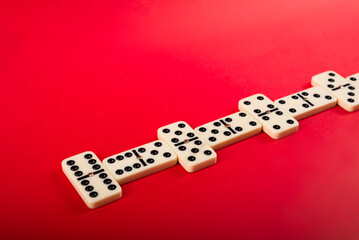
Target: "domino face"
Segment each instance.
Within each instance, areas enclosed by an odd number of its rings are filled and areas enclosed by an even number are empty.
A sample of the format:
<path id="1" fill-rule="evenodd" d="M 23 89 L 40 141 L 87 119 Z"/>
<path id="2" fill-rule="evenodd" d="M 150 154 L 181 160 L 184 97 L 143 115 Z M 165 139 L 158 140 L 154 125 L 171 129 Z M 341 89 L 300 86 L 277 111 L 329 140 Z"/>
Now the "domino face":
<path id="1" fill-rule="evenodd" d="M 194 172 L 215 164 L 217 159 L 217 155 L 215 151 L 205 142 L 199 137 L 196 133 L 186 122 L 181 121 L 159 128 L 158 131 L 158 138 L 166 142 L 173 150 L 177 154 L 179 163 L 184 167 L 186 171 L 190 172 Z"/>
<path id="2" fill-rule="evenodd" d="M 205 140 L 214 150 L 218 150 L 225 147 L 260 133 L 262 129 L 262 124 L 256 120 L 253 116 L 244 111 L 241 111 L 211 122 L 203 125 L 199 127 L 195 128 L 195 130 L 201 138 Z"/>
<path id="3" fill-rule="evenodd" d="M 164 141 L 158 140 L 124 152 L 114 155 L 103 160 L 103 163 L 119 184 L 124 184 L 149 175 L 173 166 L 177 163 L 177 156 L 172 150 Z"/>
<path id="4" fill-rule="evenodd" d="M 279 139 L 294 133 L 298 131 L 299 123 L 291 116 L 285 113 L 280 109 L 278 105 L 271 101 L 269 98 L 262 94 L 256 94 L 239 101 L 239 110 L 246 111 L 253 115 L 263 126 L 263 131 L 267 133 L 271 137 L 274 139 Z"/>
<path id="5" fill-rule="evenodd" d="M 318 113 L 336 106 L 337 102 L 337 98 L 329 92 L 320 86 L 316 86 L 290 95 L 275 101 L 285 113 L 289 114 L 297 120 L 300 120 Z"/>
<path id="6" fill-rule="evenodd" d="M 93 152 L 88 151 L 63 160 L 61 164 L 63 171 L 79 194 L 88 207 L 92 209 L 97 208 L 121 198 L 122 194 L 121 188 L 112 176 L 103 166 L 101 162 Z"/>
<path id="7" fill-rule="evenodd" d="M 352 75 L 346 78 L 346 80 L 354 85 L 355 85 L 359 86 L 359 73 Z"/>
<path id="8" fill-rule="evenodd" d="M 311 82 L 313 86 L 320 86 L 332 93 L 332 94 L 338 98 L 338 105 L 350 112 L 355 111 L 359 109 L 359 90 L 358 92 L 359 87 L 357 85 L 353 85 L 352 83 L 333 71 L 326 71 L 328 72 L 321 73 L 312 77 L 312 81 Z"/>

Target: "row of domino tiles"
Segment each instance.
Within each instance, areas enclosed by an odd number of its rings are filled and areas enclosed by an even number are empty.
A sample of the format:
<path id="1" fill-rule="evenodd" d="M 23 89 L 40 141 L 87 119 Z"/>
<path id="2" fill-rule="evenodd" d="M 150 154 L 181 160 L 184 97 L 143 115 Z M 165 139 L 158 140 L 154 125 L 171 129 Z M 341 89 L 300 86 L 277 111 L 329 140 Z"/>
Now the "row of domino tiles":
<path id="1" fill-rule="evenodd" d="M 215 151 L 260 133 L 262 130 L 274 139 L 279 139 L 294 133 L 298 131 L 298 120 L 305 118 L 338 105 L 351 112 L 359 109 L 359 73 L 345 78 L 332 71 L 328 71 L 314 76 L 311 82 L 313 87 L 284 97 L 273 102 L 263 94 L 256 94 L 239 101 L 239 112 L 235 113 L 193 129 L 186 123 L 182 121 L 165 126 L 158 129 L 158 140 L 106 158 L 101 162 L 93 152 L 86 152 L 73 156 L 62 161 L 62 169 L 72 184 L 89 208 L 94 209 L 119 199 L 122 195 L 121 185 L 163 170 L 175 165 L 179 162 L 188 172 L 194 172 L 215 164 L 218 156 Z"/>

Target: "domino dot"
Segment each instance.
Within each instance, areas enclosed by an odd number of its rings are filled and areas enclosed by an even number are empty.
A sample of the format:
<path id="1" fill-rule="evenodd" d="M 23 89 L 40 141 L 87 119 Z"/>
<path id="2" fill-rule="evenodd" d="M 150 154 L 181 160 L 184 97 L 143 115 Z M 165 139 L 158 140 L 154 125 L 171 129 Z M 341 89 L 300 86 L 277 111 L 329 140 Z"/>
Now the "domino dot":
<path id="1" fill-rule="evenodd" d="M 245 117 L 246 115 L 246 114 L 242 112 L 238 114 L 240 115 L 238 116 Z"/>
<path id="2" fill-rule="evenodd" d="M 331 76 L 335 76 L 335 74 L 331 72 L 331 73 L 328 74 Z"/>
<path id="3" fill-rule="evenodd" d="M 130 157 L 132 156 L 132 153 L 128 152 L 126 154 L 125 152 L 125 157 L 129 158 Z"/>
<path id="4" fill-rule="evenodd" d="M 205 132 L 206 130 L 206 128 L 202 127 L 200 128 L 199 129 L 200 132 Z"/>
<path id="5" fill-rule="evenodd" d="M 350 97 L 347 101 L 351 103 L 355 102 L 353 101 L 355 100 L 351 98 Z"/>
<path id="6" fill-rule="evenodd" d="M 90 164 L 95 164 L 96 162 L 96 160 L 95 159 L 91 159 L 87 162 Z"/>
<path id="7" fill-rule="evenodd" d="M 305 108 L 309 108 L 309 106 L 310 105 L 306 104 L 301 105 Z"/>
<path id="8" fill-rule="evenodd" d="M 351 90 L 355 90 L 356 89 L 352 86 L 347 87 Z"/>
<path id="9" fill-rule="evenodd" d="M 220 122 L 214 122 L 214 124 L 212 125 L 219 127 L 221 125 Z"/>
<path id="10" fill-rule="evenodd" d="M 281 104 L 285 104 L 286 102 L 283 100 L 279 100 L 280 105 Z"/>
<path id="11" fill-rule="evenodd" d="M 295 121 L 288 119 L 290 120 L 287 120 L 288 125 L 289 124 L 293 124 L 294 122 Z"/>
<path id="12" fill-rule="evenodd" d="M 181 135 L 183 133 L 180 131 L 175 131 L 176 136 L 177 135 Z"/>
<path id="13" fill-rule="evenodd" d="M 319 94 L 315 94 L 313 95 L 315 98 L 319 98 L 321 96 Z"/>
<path id="14" fill-rule="evenodd" d="M 80 168 L 79 167 L 75 165 L 70 168 L 72 171 L 76 171 Z"/>
<path id="15" fill-rule="evenodd" d="M 117 169 L 115 173 L 118 175 L 121 175 L 125 172 L 123 170 L 119 169 L 118 170 Z"/>
<path id="16" fill-rule="evenodd" d="M 69 160 L 68 162 L 67 160 L 67 165 L 71 166 L 71 165 L 75 164 L 75 161 L 73 160 Z"/>
<path id="17" fill-rule="evenodd" d="M 348 92 L 349 97 L 350 96 L 354 96 L 355 94 L 352 92 Z"/>
<path id="18" fill-rule="evenodd" d="M 145 161 L 150 164 L 151 164 L 155 162 L 156 161 L 152 158 L 150 158 Z"/>
<path id="19" fill-rule="evenodd" d="M 161 147 L 162 145 L 162 143 L 160 142 L 156 142 L 155 145 L 157 147 Z"/>
<path id="20" fill-rule="evenodd" d="M 255 109 L 254 111 L 255 113 L 259 113 L 262 112 L 258 109 Z"/>
<path id="21" fill-rule="evenodd" d="M 85 189 L 86 191 L 91 192 L 94 188 L 94 187 L 90 185 L 89 187 L 88 185 Z"/>
<path id="22" fill-rule="evenodd" d="M 117 155 L 119 156 L 116 156 L 116 159 L 120 161 L 124 159 L 125 158 L 121 155 Z"/>
<path id="23" fill-rule="evenodd" d="M 270 104 L 268 104 L 267 107 L 270 108 L 274 108 L 274 105 Z"/>
<path id="24" fill-rule="evenodd" d="M 294 95 L 290 98 L 294 99 L 298 99 L 298 96 Z"/>
<path id="25" fill-rule="evenodd" d="M 213 142 L 217 140 L 216 139 L 215 137 L 211 137 L 210 136 L 209 141 Z"/>
<path id="26" fill-rule="evenodd" d="M 158 151 L 156 150 L 152 150 L 151 153 L 153 155 L 157 155 L 158 153 Z"/>
<path id="27" fill-rule="evenodd" d="M 329 88 L 334 88 L 334 85 L 330 84 L 326 86 Z"/>
<path id="28" fill-rule="evenodd" d="M 77 173 L 76 171 L 74 175 L 78 177 L 83 175 L 83 172 L 81 171 L 77 171 Z"/>
<path id="29" fill-rule="evenodd" d="M 106 173 L 102 173 L 98 176 L 102 179 L 103 179 L 107 177 L 107 174 Z"/>
<path id="30" fill-rule="evenodd" d="M 251 104 L 250 101 L 245 101 L 244 104 L 246 105 L 250 105 Z"/>
<path id="31" fill-rule="evenodd" d="M 161 131 L 164 133 L 169 133 L 170 131 L 170 130 L 166 128 Z"/>
<path id="32" fill-rule="evenodd" d="M 227 131 L 226 130 L 223 134 L 226 136 L 230 136 L 231 134 L 231 132 Z"/>
<path id="33" fill-rule="evenodd" d="M 92 158 L 92 154 L 87 154 L 83 157 L 87 159 L 88 159 Z"/>
<path id="34" fill-rule="evenodd" d="M 142 166 L 138 163 L 134 163 L 136 164 L 133 164 L 133 168 L 136 168 L 137 169 L 141 167 Z"/>
<path id="35" fill-rule="evenodd" d="M 180 146 L 178 149 L 181 151 L 185 151 L 186 149 L 186 147 L 184 146 Z"/>
<path id="36" fill-rule="evenodd" d="M 335 80 L 331 78 L 327 80 L 330 82 L 334 82 Z"/>
<path id="37" fill-rule="evenodd" d="M 257 99 L 260 100 L 264 100 L 264 97 L 262 96 L 258 96 Z"/>
<path id="38" fill-rule="evenodd" d="M 92 168 L 95 170 L 97 170 L 101 168 L 101 166 L 97 164 L 95 166 L 94 164 Z"/>
<path id="39" fill-rule="evenodd" d="M 219 131 L 216 129 L 214 129 L 210 131 L 214 134 L 218 134 Z"/>
<path id="40" fill-rule="evenodd" d="M 280 126 L 278 125 L 274 125 L 273 128 L 277 130 L 281 129 L 280 128 Z"/>
<path id="41" fill-rule="evenodd" d="M 132 167 L 128 166 L 123 169 L 127 172 L 128 172 L 132 171 Z"/>
<path id="42" fill-rule="evenodd" d="M 140 148 L 137 150 L 141 153 L 143 153 L 147 150 L 144 148 Z"/>
<path id="43" fill-rule="evenodd" d="M 232 119 L 230 118 L 226 118 L 225 121 L 228 122 L 232 122 Z"/>
<path id="44" fill-rule="evenodd" d="M 235 130 L 239 132 L 243 130 L 241 127 L 236 127 Z"/>
<path id="45" fill-rule="evenodd" d="M 352 81 L 356 81 L 357 79 L 354 77 L 350 77 L 351 82 Z"/>
<path id="46" fill-rule="evenodd" d="M 89 184 L 89 181 L 87 180 L 83 180 L 82 182 L 81 180 L 81 185 L 85 186 Z"/>
<path id="47" fill-rule="evenodd" d="M 295 113 L 296 111 L 296 109 L 292 108 L 291 108 L 288 110 L 292 113 Z"/>
<path id="48" fill-rule="evenodd" d="M 190 161 L 195 161 L 197 159 L 193 156 L 189 156 L 188 159 Z"/>
<path id="49" fill-rule="evenodd" d="M 166 152 L 162 155 L 167 158 L 171 156 L 171 153 L 167 152 Z"/>
<path id="50" fill-rule="evenodd" d="M 193 153 L 198 153 L 199 151 L 199 149 L 197 148 L 192 148 L 191 151 Z"/>
<path id="51" fill-rule="evenodd" d="M 194 137 L 194 133 L 188 133 L 187 136 L 190 137 Z"/>
<path id="52" fill-rule="evenodd" d="M 117 188 L 116 185 L 112 184 L 108 186 L 108 189 L 111 190 L 115 190 Z"/>
<path id="53" fill-rule="evenodd" d="M 177 126 L 180 128 L 184 128 L 185 126 L 185 124 L 183 123 L 181 123 Z"/>
<path id="54" fill-rule="evenodd" d="M 280 111 L 277 111 L 276 114 L 280 116 L 281 115 L 284 113 Z"/>
<path id="55" fill-rule="evenodd" d="M 208 150 L 204 151 L 204 154 L 207 155 L 211 155 L 212 153 L 212 151 Z"/>
<path id="56" fill-rule="evenodd" d="M 306 92 L 302 92 L 302 95 L 306 96 L 310 95 Z"/>
<path id="57" fill-rule="evenodd" d="M 332 98 L 332 97 L 328 95 L 324 97 L 328 100 L 331 100 Z"/>
<path id="58" fill-rule="evenodd" d="M 252 121 L 249 123 L 251 126 L 256 126 L 258 124 L 256 122 Z"/>
<path id="59" fill-rule="evenodd" d="M 110 164 L 113 164 L 115 161 L 115 159 L 111 158 L 106 161 Z"/>
<path id="60" fill-rule="evenodd" d="M 106 179 L 102 182 L 105 184 L 109 184 L 113 181 L 110 179 Z"/>
<path id="61" fill-rule="evenodd" d="M 96 192 L 92 192 L 88 195 L 93 198 L 94 198 L 98 196 L 98 193 Z"/>
<path id="62" fill-rule="evenodd" d="M 173 138 L 172 137 L 171 142 L 176 143 L 180 140 L 177 138 Z"/>
<path id="63" fill-rule="evenodd" d="M 270 119 L 268 116 L 263 116 L 262 119 L 266 121 Z"/>
<path id="64" fill-rule="evenodd" d="M 197 139 L 194 143 L 196 144 L 194 145 L 201 145 L 202 143 L 202 141 L 198 140 Z"/>

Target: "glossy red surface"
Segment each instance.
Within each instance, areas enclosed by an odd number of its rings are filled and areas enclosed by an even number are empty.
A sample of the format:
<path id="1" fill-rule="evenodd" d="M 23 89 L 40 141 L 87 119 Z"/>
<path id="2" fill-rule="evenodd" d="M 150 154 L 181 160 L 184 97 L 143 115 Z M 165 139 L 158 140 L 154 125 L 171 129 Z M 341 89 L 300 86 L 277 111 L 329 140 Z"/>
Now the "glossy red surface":
<path id="1" fill-rule="evenodd" d="M 96 210 L 89 210 L 61 171 L 60 162 L 65 158 L 87 150 L 93 150 L 101 159 L 156 139 L 156 132 L 159 127 L 182 119 L 194 127 L 234 112 L 240 99 L 256 93 L 264 93 L 273 100 L 309 87 L 311 76 L 327 70 L 333 70 L 345 76 L 358 72 L 359 34 L 357 30 L 359 23 L 358 2 L 346 0 L 259 1 L 189 1 L 185 0 L 162 1 L 4 1 L 0 3 L 1 56 L 0 60 L 1 158 L 0 239 L 40 238 L 46 236 L 52 239 L 213 239 L 359 239 L 359 158 L 358 154 L 359 112 L 349 113 L 338 107 L 301 121 L 299 133 L 280 140 L 273 140 L 264 133 L 219 151 L 217 165 L 189 175 L 180 165 L 123 186 L 123 199 Z"/>

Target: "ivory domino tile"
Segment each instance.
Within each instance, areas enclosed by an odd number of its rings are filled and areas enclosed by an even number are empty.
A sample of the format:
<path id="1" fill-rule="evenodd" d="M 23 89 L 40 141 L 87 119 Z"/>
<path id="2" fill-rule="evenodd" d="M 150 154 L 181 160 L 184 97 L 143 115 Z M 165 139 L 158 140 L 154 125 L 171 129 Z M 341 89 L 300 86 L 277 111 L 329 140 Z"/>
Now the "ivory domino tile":
<path id="1" fill-rule="evenodd" d="M 155 141 L 109 157 L 103 160 L 103 163 L 108 170 L 114 177 L 119 184 L 124 184 L 149 175 L 176 165 L 177 161 L 177 156 L 174 152 L 165 142 L 161 140 Z"/>
<path id="2" fill-rule="evenodd" d="M 190 172 L 194 172 L 215 164 L 217 159 L 217 155 L 215 151 L 205 142 L 201 139 L 198 135 L 187 123 L 181 121 L 159 128 L 158 131 L 158 138 L 164 141 L 171 147 L 173 151 L 177 154 L 179 163 L 184 167 L 186 171 Z"/>
<path id="3" fill-rule="evenodd" d="M 262 128 L 262 124 L 258 121 L 252 116 L 245 111 L 241 111 L 227 116 L 217 120 L 210 122 L 199 127 L 195 128 L 195 130 L 201 138 L 205 140 L 214 150 L 218 150 L 225 147 L 248 138 L 253 136 L 261 132 Z"/>
<path id="4" fill-rule="evenodd" d="M 333 71 L 327 71 L 316 75 L 312 77 L 312 81 L 311 82 L 313 86 L 320 86 L 330 92 L 338 98 L 338 105 L 347 111 L 351 112 L 355 111 L 359 109 L 359 87 L 349 80 L 344 78 L 335 72 Z"/>
<path id="5" fill-rule="evenodd" d="M 61 164 L 63 171 L 83 200 L 89 208 L 94 209 L 119 199 L 122 195 L 122 191 L 119 185 L 108 171 L 103 166 L 101 162 L 93 152 L 88 151 L 63 160 Z"/>
<path id="6" fill-rule="evenodd" d="M 290 115 L 296 119 L 296 120 L 300 120 L 313 115 L 331 108 L 335 107 L 337 103 L 337 98 L 328 91 L 323 88 L 319 86 L 316 86 L 287 96 L 282 98 L 275 101 L 284 112 Z"/>
<path id="7" fill-rule="evenodd" d="M 269 98 L 262 94 L 256 94 L 239 101 L 239 110 L 246 111 L 253 115 L 263 126 L 263 131 L 267 133 L 271 137 L 274 139 L 279 139 L 285 137 L 298 131 L 299 123 L 291 116 L 285 113 L 280 109 L 278 105 L 271 101 Z"/>

